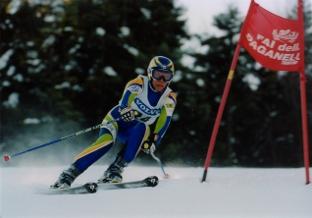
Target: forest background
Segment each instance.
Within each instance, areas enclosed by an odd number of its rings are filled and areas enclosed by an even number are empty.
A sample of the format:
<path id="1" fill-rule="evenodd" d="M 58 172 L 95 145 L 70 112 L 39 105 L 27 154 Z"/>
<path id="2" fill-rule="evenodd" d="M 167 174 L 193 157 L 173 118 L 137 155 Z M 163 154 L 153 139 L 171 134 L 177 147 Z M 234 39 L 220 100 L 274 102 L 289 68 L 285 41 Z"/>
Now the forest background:
<path id="1" fill-rule="evenodd" d="M 185 9 L 176 5 L 174 1 L 118 0 L 40 0 L 32 1 L 0 0 L 0 59 L 1 123 L 0 153 L 14 153 L 28 148 L 100 123 L 107 112 L 118 103 L 125 85 L 130 79 L 145 73 L 149 60 L 156 55 L 164 55 L 169 57 L 175 62 L 176 72 L 172 86 L 178 94 L 178 104 L 171 124 L 162 143 L 157 152 L 164 162 L 202 166 L 232 57 L 239 35 L 240 28 L 245 16 L 233 5 L 226 6 L 223 12 L 214 17 L 214 28 L 219 30 L 218 35 L 211 34 L 193 34 L 186 29 Z M 237 69 L 217 140 L 212 165 L 217 166 L 274 167 L 292 167 L 303 166 L 301 128 L 299 77 L 298 73 L 275 72 L 265 69 L 257 63 L 242 49 Z M 97 131 L 31 153 L 17 159 L 17 163 L 24 160 L 55 160 L 59 162 L 69 162 L 71 157 L 78 153 L 96 139 Z M 311 3 L 305 4 L 305 44 L 309 127 L 311 140 L 312 124 L 312 17 Z M 200 50 L 186 49 L 182 46 L 195 37 L 200 43 Z M 296 19 L 296 7 L 287 17 Z M 147 156 L 139 155 L 138 161 L 147 160 Z M 192 63 L 183 60 L 192 58 Z"/>

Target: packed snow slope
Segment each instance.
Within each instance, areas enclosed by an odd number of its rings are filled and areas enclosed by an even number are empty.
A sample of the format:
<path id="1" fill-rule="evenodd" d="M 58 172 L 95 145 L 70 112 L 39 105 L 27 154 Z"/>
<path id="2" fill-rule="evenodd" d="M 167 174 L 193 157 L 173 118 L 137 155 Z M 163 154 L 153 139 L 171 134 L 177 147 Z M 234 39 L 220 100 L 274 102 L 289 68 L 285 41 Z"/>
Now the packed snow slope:
<path id="1" fill-rule="evenodd" d="M 55 180 L 64 167 L 5 167 L 1 167 L 0 218 L 106 218 L 145 218 L 149 217 L 156 218 L 210 218 L 307 218 L 312 216 L 312 185 L 304 185 L 304 169 L 275 169 L 233 168 L 209 168 L 207 183 L 199 183 L 202 175 L 202 168 L 181 167 L 167 167 L 166 169 L 170 175 L 170 179 L 164 179 L 159 168 L 151 167 L 129 166 L 124 173 L 124 180 L 128 181 L 140 179 L 153 175 L 161 178 L 159 185 L 154 188 L 148 187 L 144 188 L 100 191 L 94 194 L 66 195 L 50 195 L 48 188 Z M 92 166 L 77 179 L 74 185 L 83 184 L 90 181 L 95 181 L 102 173 L 106 166 Z"/>

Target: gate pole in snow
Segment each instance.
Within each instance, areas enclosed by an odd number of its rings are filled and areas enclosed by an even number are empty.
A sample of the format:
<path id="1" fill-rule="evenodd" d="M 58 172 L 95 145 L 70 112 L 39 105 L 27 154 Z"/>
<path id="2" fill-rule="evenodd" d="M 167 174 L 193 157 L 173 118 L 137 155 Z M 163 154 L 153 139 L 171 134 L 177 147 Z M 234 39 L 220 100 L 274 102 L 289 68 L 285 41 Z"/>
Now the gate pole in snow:
<path id="1" fill-rule="evenodd" d="M 306 184 L 309 184 L 310 182 L 309 168 L 310 166 L 309 155 L 309 146 L 308 131 L 307 112 L 306 93 L 306 78 L 304 72 L 300 73 L 300 87 L 301 105 L 301 109 L 302 127 L 303 147 L 303 153 L 305 170 L 306 182 Z"/>
<path id="2" fill-rule="evenodd" d="M 204 171 L 203 176 L 201 182 L 202 182 L 206 181 L 207 173 L 209 165 L 210 166 L 212 155 L 214 148 L 216 139 L 220 125 L 222 118 L 223 113 L 230 90 L 235 70 L 239 56 L 241 45 L 240 47 L 240 42 L 238 42 L 235 50 L 230 69 L 228 75 L 227 79 L 220 104 L 219 107 L 216 119 L 214 125 L 212 134 L 210 140 L 208 150 L 205 161 L 204 167 Z"/>
<path id="3" fill-rule="evenodd" d="M 304 52 L 304 44 L 302 44 L 300 49 L 303 53 L 303 62 L 300 73 L 300 86 L 301 108 L 302 129 L 303 147 L 303 153 L 305 170 L 306 178 L 306 184 L 310 184 L 309 166 L 310 168 L 309 153 L 309 147 L 308 128 L 308 124 L 307 107 L 306 86 L 306 82 L 304 58 L 305 57 Z M 304 23 L 303 4 L 303 0 L 298 0 L 297 9 L 297 19 L 298 19 L 302 34 L 301 33 L 302 41 L 303 43 L 304 41 Z"/>

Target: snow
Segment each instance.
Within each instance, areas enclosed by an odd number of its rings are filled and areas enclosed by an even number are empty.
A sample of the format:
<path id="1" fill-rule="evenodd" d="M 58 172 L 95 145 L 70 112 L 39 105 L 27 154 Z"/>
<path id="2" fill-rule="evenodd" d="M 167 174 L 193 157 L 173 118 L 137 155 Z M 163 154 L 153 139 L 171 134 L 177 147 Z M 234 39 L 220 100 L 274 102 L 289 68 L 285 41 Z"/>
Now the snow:
<path id="1" fill-rule="evenodd" d="M 64 32 L 72 32 L 74 30 L 73 27 L 69 26 L 65 26 L 67 27 L 64 27 Z"/>
<path id="2" fill-rule="evenodd" d="M 22 74 L 18 74 L 14 75 L 13 79 L 19 82 L 23 82 L 24 80 L 24 78 Z M 11 68 L 11 66 L 9 70 L 13 69 L 15 72 L 15 67 Z M 9 71 L 8 72 L 9 74 Z"/>
<path id="3" fill-rule="evenodd" d="M 173 78 L 173 82 L 177 82 L 181 80 L 182 78 L 182 73 L 183 75 L 182 71 L 178 70 L 175 72 L 175 74 Z"/>
<path id="4" fill-rule="evenodd" d="M 40 119 L 36 118 L 27 118 L 23 120 L 23 124 L 27 125 L 31 124 L 29 125 L 39 124 L 40 123 Z"/>
<path id="5" fill-rule="evenodd" d="M 75 54 L 78 50 L 79 48 L 80 50 L 81 45 L 80 44 L 76 44 L 75 46 L 70 49 L 68 53 L 72 55 L 73 54 Z"/>
<path id="6" fill-rule="evenodd" d="M 19 102 L 19 94 L 15 92 L 14 92 L 10 94 L 7 101 L 4 101 L 3 104 L 5 106 L 8 108 L 16 108 L 18 106 Z"/>
<path id="7" fill-rule="evenodd" d="M 11 54 L 12 56 L 14 52 L 13 49 L 10 49 L 8 50 L 3 54 L 0 56 L 0 70 L 4 69 L 7 65 L 7 63 L 9 60 L 11 56 Z"/>
<path id="8" fill-rule="evenodd" d="M 56 39 L 54 35 L 49 35 L 44 41 L 42 44 L 42 47 L 45 48 L 46 48 L 54 44 L 56 40 Z"/>
<path id="9" fill-rule="evenodd" d="M 15 72 L 15 68 L 16 70 L 15 66 L 10 66 L 7 72 L 7 76 L 9 77 L 12 76 Z"/>
<path id="10" fill-rule="evenodd" d="M 146 19 L 151 19 L 151 11 L 150 10 L 145 8 L 141 8 L 140 10 L 143 15 L 144 15 Z"/>
<path id="11" fill-rule="evenodd" d="M 34 50 L 27 50 L 27 57 L 30 59 L 37 59 L 38 57 L 38 51 Z"/>
<path id="12" fill-rule="evenodd" d="M 47 15 L 44 17 L 44 21 L 48 23 L 52 23 L 56 21 L 56 16 L 54 15 Z"/>
<path id="13" fill-rule="evenodd" d="M 21 1 L 19 0 L 12 0 L 9 4 L 9 6 L 7 8 L 7 13 L 11 14 L 12 15 L 16 13 L 19 9 L 21 5 Z"/>
<path id="14" fill-rule="evenodd" d="M 112 69 L 114 68 L 110 66 L 106 66 L 103 70 L 103 71 L 106 75 L 111 76 L 113 77 L 118 75 L 114 69 Z"/>
<path id="15" fill-rule="evenodd" d="M 126 26 L 124 26 L 120 27 L 121 36 L 120 34 L 121 37 L 126 37 L 130 35 L 130 28 Z"/>
<path id="16" fill-rule="evenodd" d="M 259 86 L 261 83 L 260 79 L 254 75 L 250 73 L 246 74 L 243 78 L 243 82 L 247 83 L 249 87 L 252 91 L 257 91 Z"/>
<path id="17" fill-rule="evenodd" d="M 96 30 L 96 34 L 99 36 L 104 36 L 106 32 L 102 27 L 97 27 Z"/>
<path id="18" fill-rule="evenodd" d="M 27 60 L 27 63 L 33 66 L 38 66 L 40 63 L 41 62 L 40 59 L 34 59 L 30 60 Z"/>
<path id="19" fill-rule="evenodd" d="M 76 91 L 77 92 L 82 92 L 83 90 L 83 89 L 80 85 L 76 84 L 74 86 L 73 84 L 72 90 Z"/>
<path id="20" fill-rule="evenodd" d="M 200 78 L 196 80 L 196 84 L 200 87 L 204 87 L 205 85 L 205 81 L 202 79 Z"/>
<path id="21" fill-rule="evenodd" d="M 142 68 L 136 68 L 135 71 L 136 75 L 137 74 L 143 75 L 145 72 L 146 71 Z"/>
<path id="22" fill-rule="evenodd" d="M 22 217 L 33 218 L 37 217 L 54 218 L 88 217 L 93 218 L 107 217 L 114 218 L 144 218 L 148 217 L 159 218 L 184 218 L 188 217 L 195 218 L 207 217 L 220 218 L 303 218 L 311 217 L 312 211 L 312 192 L 311 185 L 304 185 L 304 168 L 274 169 L 234 168 L 209 168 L 207 182 L 200 183 L 203 168 L 183 167 L 166 167 L 166 171 L 171 175 L 170 179 L 161 179 L 159 185 L 154 188 L 146 188 L 100 191 L 94 194 L 78 195 L 47 195 L 47 188 L 56 178 L 64 166 L 44 166 L 38 167 L 4 167 L 0 168 L 1 179 L 0 218 L 13 218 Z M 159 167 L 146 167 L 130 165 L 123 174 L 126 181 L 139 179 L 154 175 L 162 177 Z M 82 184 L 89 181 L 93 181 L 100 177 L 106 166 L 95 165 L 91 167 L 76 180 L 75 184 Z"/>
<path id="23" fill-rule="evenodd" d="M 123 47 L 128 50 L 129 53 L 135 56 L 138 56 L 139 54 L 139 50 L 127 44 L 124 44 Z"/>
<path id="24" fill-rule="evenodd" d="M 65 81 L 60 84 L 54 86 L 54 88 L 58 90 L 70 88 L 71 86 L 71 84 L 69 82 Z"/>
<path id="25" fill-rule="evenodd" d="M 3 81 L 2 82 L 2 86 L 5 87 L 9 87 L 11 84 L 9 81 L 5 80 Z"/>

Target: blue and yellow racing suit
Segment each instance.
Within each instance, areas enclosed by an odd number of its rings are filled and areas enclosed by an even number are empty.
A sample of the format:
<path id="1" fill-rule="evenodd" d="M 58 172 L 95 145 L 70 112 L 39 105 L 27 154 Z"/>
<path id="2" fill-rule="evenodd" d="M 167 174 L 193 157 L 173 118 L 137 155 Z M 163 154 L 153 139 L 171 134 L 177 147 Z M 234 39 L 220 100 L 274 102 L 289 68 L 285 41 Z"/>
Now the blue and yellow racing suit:
<path id="1" fill-rule="evenodd" d="M 121 99 L 117 105 L 109 111 L 102 122 L 103 126 L 100 130 L 98 139 L 92 144 L 78 155 L 77 155 L 73 164 L 81 173 L 100 158 L 114 145 L 116 141 L 120 142 L 125 145 L 120 154 L 126 163 L 130 163 L 136 156 L 139 153 L 142 143 L 152 135 L 154 138 L 156 147 L 158 146 L 166 131 L 170 123 L 176 104 L 176 95 L 168 86 L 161 92 L 157 92 L 153 90 L 147 76 L 140 76 L 128 82 L 125 88 Z M 126 107 L 130 107 L 138 112 L 136 119 L 130 122 L 126 122 L 120 119 L 120 110 Z"/>

